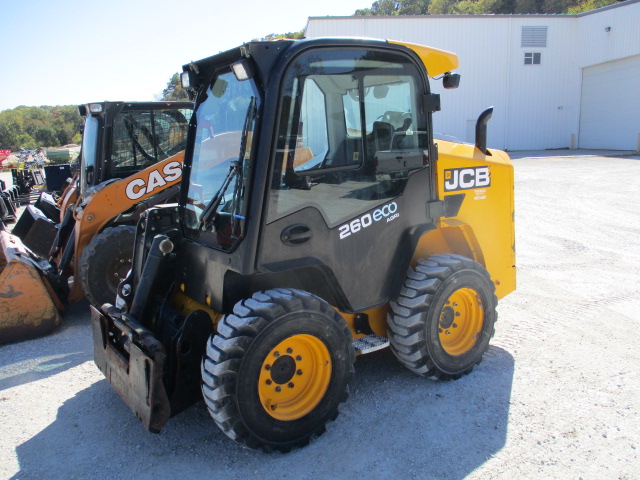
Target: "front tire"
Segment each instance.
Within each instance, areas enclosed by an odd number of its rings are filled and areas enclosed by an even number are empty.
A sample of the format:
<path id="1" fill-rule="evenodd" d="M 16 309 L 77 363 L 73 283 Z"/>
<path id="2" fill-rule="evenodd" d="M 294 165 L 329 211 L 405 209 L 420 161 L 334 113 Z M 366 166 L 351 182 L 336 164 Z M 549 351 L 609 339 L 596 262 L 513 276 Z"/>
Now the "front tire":
<path id="1" fill-rule="evenodd" d="M 475 365 L 479 363 L 488 346 L 494 331 L 494 324 L 497 318 L 495 286 L 486 270 L 479 264 L 461 255 L 445 254 L 430 257 L 426 260 L 419 260 L 415 269 L 410 269 L 398 299 L 390 304 L 392 309 L 388 316 L 388 333 L 392 350 L 400 362 L 416 374 L 443 380 L 456 379 L 471 372 Z"/>
<path id="2" fill-rule="evenodd" d="M 328 303 L 313 295 L 299 290 L 277 289 L 254 294 L 251 298 L 235 305 L 233 314 L 225 316 L 218 325 L 217 333 L 210 338 L 202 365 L 202 390 L 209 412 L 220 429 L 229 437 L 247 446 L 264 450 L 288 451 L 292 448 L 306 445 L 312 437 L 322 435 L 327 422 L 337 417 L 339 404 L 346 400 L 349 392 L 348 385 L 354 373 L 355 354 L 350 333 L 343 318 Z"/>
<path id="3" fill-rule="evenodd" d="M 120 225 L 107 228 L 93 237 L 83 251 L 79 262 L 78 273 L 80 284 L 89 302 L 96 307 L 100 307 L 105 303 L 115 303 L 117 287 L 127 274 L 131 267 L 136 227 L 127 225 Z"/>

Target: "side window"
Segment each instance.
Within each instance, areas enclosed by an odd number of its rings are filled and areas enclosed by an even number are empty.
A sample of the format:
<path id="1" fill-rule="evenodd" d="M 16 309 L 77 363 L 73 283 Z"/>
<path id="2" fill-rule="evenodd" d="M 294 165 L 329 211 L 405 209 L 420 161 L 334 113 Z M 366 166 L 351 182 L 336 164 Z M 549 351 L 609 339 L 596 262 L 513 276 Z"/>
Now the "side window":
<path id="1" fill-rule="evenodd" d="M 402 194 L 407 180 L 411 173 L 428 165 L 428 142 L 426 121 L 418 102 L 422 95 L 422 80 L 414 64 L 407 58 L 396 53 L 351 50 L 325 51 L 320 49 L 300 56 L 285 75 L 283 98 L 278 126 L 278 141 L 271 189 L 268 222 L 274 221 L 303 208 L 312 207 L 320 210 L 329 228 Z"/>
<path id="2" fill-rule="evenodd" d="M 327 126 L 326 98 L 323 92 L 317 85 L 313 78 L 308 78 L 305 84 L 301 102 L 300 125 L 301 136 L 296 139 L 295 154 L 293 168 L 297 172 L 320 167 L 329 149 Z"/>

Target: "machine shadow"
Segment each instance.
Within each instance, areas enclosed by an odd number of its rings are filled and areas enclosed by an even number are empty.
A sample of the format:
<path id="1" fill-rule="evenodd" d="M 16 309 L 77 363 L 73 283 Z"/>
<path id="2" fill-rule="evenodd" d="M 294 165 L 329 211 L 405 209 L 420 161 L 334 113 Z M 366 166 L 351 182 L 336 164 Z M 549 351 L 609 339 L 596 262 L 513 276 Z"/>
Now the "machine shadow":
<path id="1" fill-rule="evenodd" d="M 0 367 L 15 366 L 8 369 L 14 372 L 10 375 L 0 378 L 0 391 L 46 378 L 69 369 L 93 359 L 93 352 L 91 348 L 91 334 L 90 329 L 86 328 L 87 320 L 88 302 L 84 301 L 68 307 L 63 317 L 63 324 L 59 329 L 46 336 L 21 342 L 0 346 Z"/>
<path id="2" fill-rule="evenodd" d="M 12 478 L 94 478 L 106 475 L 112 478 L 162 478 L 172 471 L 191 478 L 264 478 L 266 472 L 288 472 L 282 478 L 305 479 L 333 479 L 339 477 L 446 479 L 463 479 L 505 446 L 514 366 L 513 356 L 502 348 L 490 347 L 481 364 L 468 376 L 454 382 L 435 382 L 414 375 L 399 364 L 388 349 L 358 358 L 350 397 L 335 422 L 329 423 L 326 433 L 306 447 L 284 454 L 267 454 L 247 449 L 230 440 L 215 427 L 202 401 L 170 420 L 159 436 L 149 433 L 143 428 L 106 381 L 102 380 L 79 392 L 60 407 L 55 422 L 16 448 L 20 471 Z"/>

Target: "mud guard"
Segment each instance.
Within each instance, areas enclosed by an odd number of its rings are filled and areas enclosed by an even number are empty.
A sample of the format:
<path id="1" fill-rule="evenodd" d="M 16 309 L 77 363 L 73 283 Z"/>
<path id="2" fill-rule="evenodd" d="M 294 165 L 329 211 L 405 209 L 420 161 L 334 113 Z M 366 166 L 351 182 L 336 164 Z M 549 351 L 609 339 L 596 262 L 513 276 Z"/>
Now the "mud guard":
<path id="1" fill-rule="evenodd" d="M 61 325 L 61 319 L 53 299 L 53 290 L 41 276 L 30 256 L 20 239 L 2 230 L 0 234 L 0 299 L 0 344 L 17 342 L 45 335 L 51 332 Z"/>
<path id="2" fill-rule="evenodd" d="M 164 347 L 150 332 L 125 314 L 107 304 L 104 306 L 106 315 L 91 305 L 91 318 L 93 333 L 95 363 L 124 401 L 148 430 L 154 433 L 158 433 L 170 417 L 171 411 L 169 400 L 163 381 L 163 376 L 166 354 Z"/>

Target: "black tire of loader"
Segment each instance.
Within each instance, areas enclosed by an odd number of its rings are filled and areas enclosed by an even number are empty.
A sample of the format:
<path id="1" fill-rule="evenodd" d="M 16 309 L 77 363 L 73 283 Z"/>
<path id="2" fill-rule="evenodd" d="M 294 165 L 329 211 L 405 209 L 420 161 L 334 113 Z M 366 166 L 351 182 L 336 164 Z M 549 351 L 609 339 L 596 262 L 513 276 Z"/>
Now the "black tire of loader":
<path id="1" fill-rule="evenodd" d="M 433 255 L 427 260 L 419 260 L 415 269 L 410 268 L 400 294 L 396 301 L 391 302 L 391 311 L 388 315 L 388 333 L 391 349 L 400 362 L 416 374 L 439 380 L 457 379 L 471 372 L 476 364 L 479 364 L 489 345 L 490 340 L 494 333 L 494 324 L 497 319 L 495 285 L 484 267 L 471 259 L 459 255 L 449 254 Z M 469 288 L 474 290 L 481 299 L 483 307 L 483 325 L 478 339 L 473 347 L 462 355 L 455 356 L 447 354 L 439 339 L 439 324 L 444 303 L 452 292 L 461 288 Z"/>
<path id="2" fill-rule="evenodd" d="M 201 367 L 203 395 L 209 411 L 218 427 L 230 438 L 249 447 L 267 452 L 277 451 L 284 452 L 307 445 L 311 438 L 321 435 L 325 430 L 326 423 L 337 418 L 339 404 L 347 400 L 349 393 L 349 384 L 354 375 L 355 351 L 353 347 L 351 334 L 343 318 L 325 301 L 307 292 L 289 289 L 275 289 L 256 293 L 249 299 L 237 303 L 232 314 L 226 316 L 218 323 L 217 332 L 209 340 Z M 301 418 L 289 421 L 278 420 L 266 412 L 260 402 L 258 391 L 258 378 L 268 352 L 285 338 L 305 333 L 323 341 L 331 357 L 332 367 L 331 379 L 323 398 L 315 408 Z"/>
<path id="3" fill-rule="evenodd" d="M 125 225 L 114 226 L 110 227 L 94 236 L 90 242 L 84 249 L 79 262 L 78 271 L 79 281 L 85 295 L 91 304 L 99 308 L 105 303 L 114 304 L 118 285 L 130 267 L 134 248 L 135 226 Z"/>

